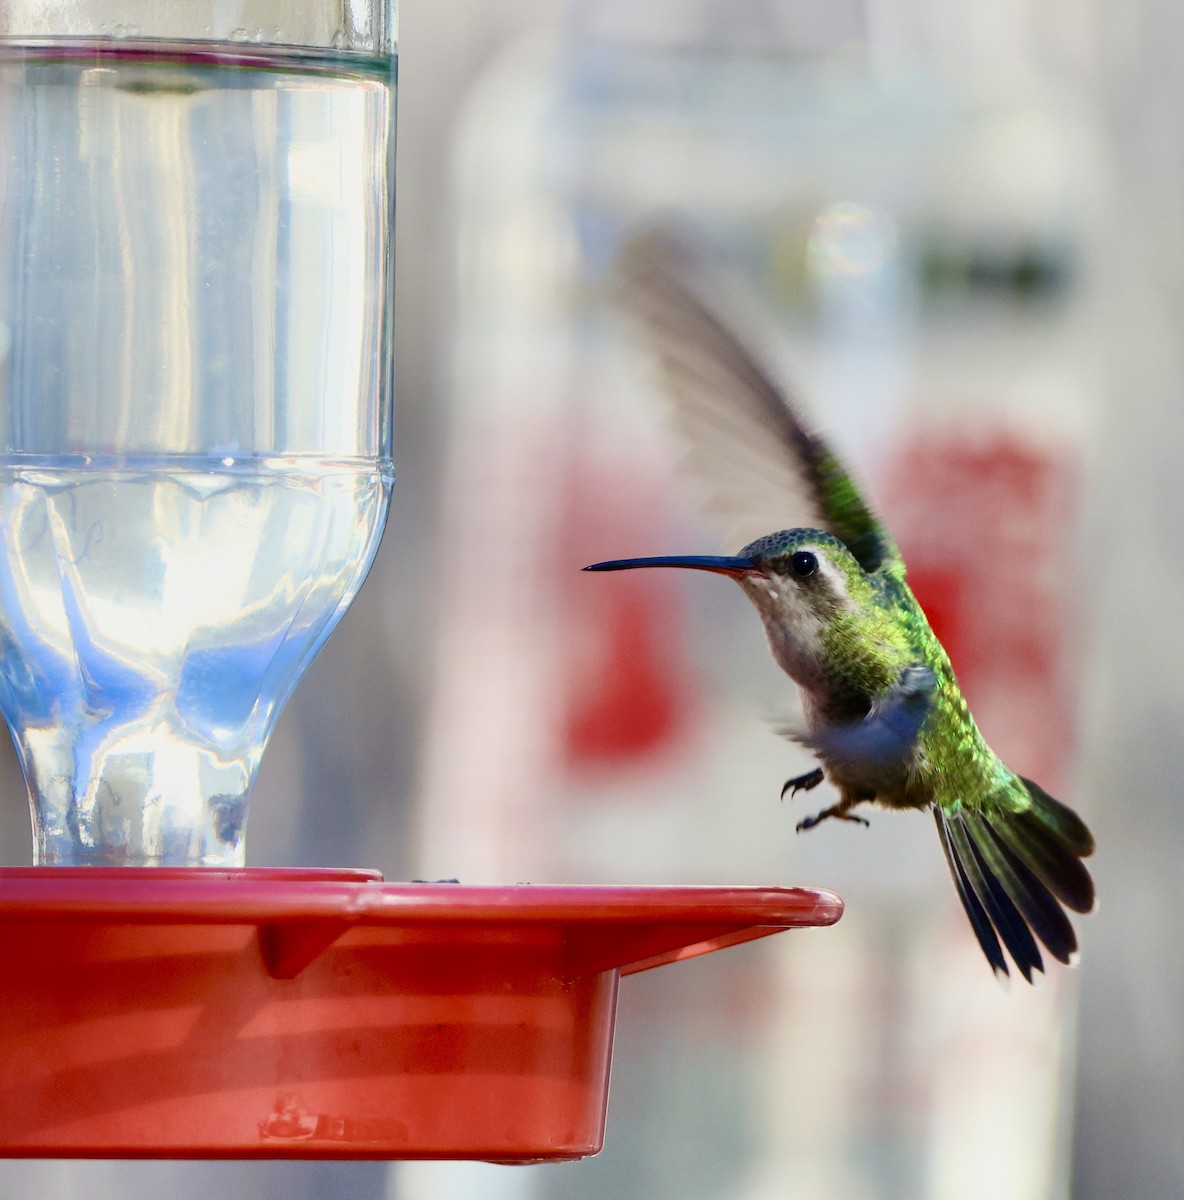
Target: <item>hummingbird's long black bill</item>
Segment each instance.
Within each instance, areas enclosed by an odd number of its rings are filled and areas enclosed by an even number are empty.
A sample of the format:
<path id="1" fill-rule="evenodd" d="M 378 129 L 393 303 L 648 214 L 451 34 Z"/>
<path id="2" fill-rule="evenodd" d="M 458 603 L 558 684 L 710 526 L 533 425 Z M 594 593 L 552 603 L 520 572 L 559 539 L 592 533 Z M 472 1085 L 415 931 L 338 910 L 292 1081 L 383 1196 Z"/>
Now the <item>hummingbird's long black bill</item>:
<path id="1" fill-rule="evenodd" d="M 662 567 L 695 569 L 719 573 L 735 577 L 761 572 L 753 558 L 738 556 L 705 556 L 687 555 L 682 556 L 662 556 L 606 561 L 583 567 L 584 571 L 612 571 L 648 567 Z"/>

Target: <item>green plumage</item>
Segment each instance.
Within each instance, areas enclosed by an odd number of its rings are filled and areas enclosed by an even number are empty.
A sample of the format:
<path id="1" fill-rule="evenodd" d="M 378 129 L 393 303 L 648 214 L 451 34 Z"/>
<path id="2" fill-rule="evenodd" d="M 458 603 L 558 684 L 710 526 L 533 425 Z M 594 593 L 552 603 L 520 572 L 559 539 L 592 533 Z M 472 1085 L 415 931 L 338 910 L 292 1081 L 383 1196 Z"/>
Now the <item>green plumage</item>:
<path id="1" fill-rule="evenodd" d="M 798 825 L 802 830 L 829 818 L 866 822 L 851 811 L 863 804 L 932 810 L 947 862 L 970 923 L 992 968 L 1006 975 L 1005 949 L 1026 979 L 1044 966 L 1039 942 L 1059 961 L 1071 962 L 1078 945 L 1064 908 L 1086 913 L 1094 904 L 1093 883 L 1081 859 L 1094 851 L 1093 836 L 1078 816 L 1033 783 L 1013 773 L 986 744 L 968 710 L 946 654 L 906 582 L 906 569 L 896 546 L 825 441 L 805 427 L 791 401 L 738 336 L 700 299 L 687 255 L 664 237 L 650 234 L 628 245 L 622 259 L 622 298 L 639 321 L 657 358 L 693 468 L 708 485 L 715 510 L 736 515 L 747 495 L 756 498 L 751 506 L 806 518 L 798 526 L 752 540 L 734 556 L 618 560 L 588 568 L 692 567 L 735 577 L 762 617 L 774 657 L 802 690 L 807 726 L 788 735 L 813 749 L 823 768 L 789 782 L 786 789 L 809 790 L 825 777 L 838 791 L 839 801 Z"/>

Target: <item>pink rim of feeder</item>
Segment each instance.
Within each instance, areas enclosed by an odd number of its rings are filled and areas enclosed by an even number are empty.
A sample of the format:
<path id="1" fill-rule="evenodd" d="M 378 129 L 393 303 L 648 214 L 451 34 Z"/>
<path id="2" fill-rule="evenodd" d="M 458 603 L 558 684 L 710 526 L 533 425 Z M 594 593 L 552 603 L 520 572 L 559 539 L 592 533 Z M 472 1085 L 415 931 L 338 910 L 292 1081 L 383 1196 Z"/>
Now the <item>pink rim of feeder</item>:
<path id="1" fill-rule="evenodd" d="M 842 901 L 830 891 L 755 887 L 463 886 L 451 884 L 389 884 L 367 871 L 72 868 L 0 869 L 0 1155 L 24 1157 L 461 1158 L 515 1162 L 574 1159 L 596 1153 L 603 1143 L 618 977 L 789 929 L 833 924 L 842 915 Z"/>

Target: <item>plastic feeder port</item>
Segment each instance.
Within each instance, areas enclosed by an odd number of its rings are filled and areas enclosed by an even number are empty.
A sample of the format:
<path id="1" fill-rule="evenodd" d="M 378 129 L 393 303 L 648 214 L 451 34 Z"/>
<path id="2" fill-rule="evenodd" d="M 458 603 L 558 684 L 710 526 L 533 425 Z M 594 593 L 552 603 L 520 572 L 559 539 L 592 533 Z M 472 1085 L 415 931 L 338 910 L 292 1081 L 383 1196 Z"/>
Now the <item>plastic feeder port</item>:
<path id="1" fill-rule="evenodd" d="M 598 1152 L 603 1140 L 618 977 L 790 928 L 832 924 L 842 913 L 842 901 L 824 890 L 715 887 L 473 887 L 383 883 L 376 873 L 357 871 L 53 868 L 0 869 L 0 1154 L 9 1156 L 288 1158 L 471 1158 L 510 1161 L 577 1158 Z"/>

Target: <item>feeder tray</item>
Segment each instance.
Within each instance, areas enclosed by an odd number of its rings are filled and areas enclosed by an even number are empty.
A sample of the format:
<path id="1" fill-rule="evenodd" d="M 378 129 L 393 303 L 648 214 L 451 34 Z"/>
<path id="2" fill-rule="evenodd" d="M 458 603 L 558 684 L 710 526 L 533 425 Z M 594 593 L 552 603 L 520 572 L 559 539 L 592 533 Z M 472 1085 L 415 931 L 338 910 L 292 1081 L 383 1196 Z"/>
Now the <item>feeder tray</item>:
<path id="1" fill-rule="evenodd" d="M 794 927 L 829 925 L 841 917 L 842 901 L 827 891 L 738 887 L 472 887 L 444 884 L 389 884 L 367 871 L 68 868 L 0 869 L 0 1155 L 23 1157 L 434 1158 L 525 1161 L 575 1159 L 598 1152 L 603 1140 L 618 977 Z"/>

